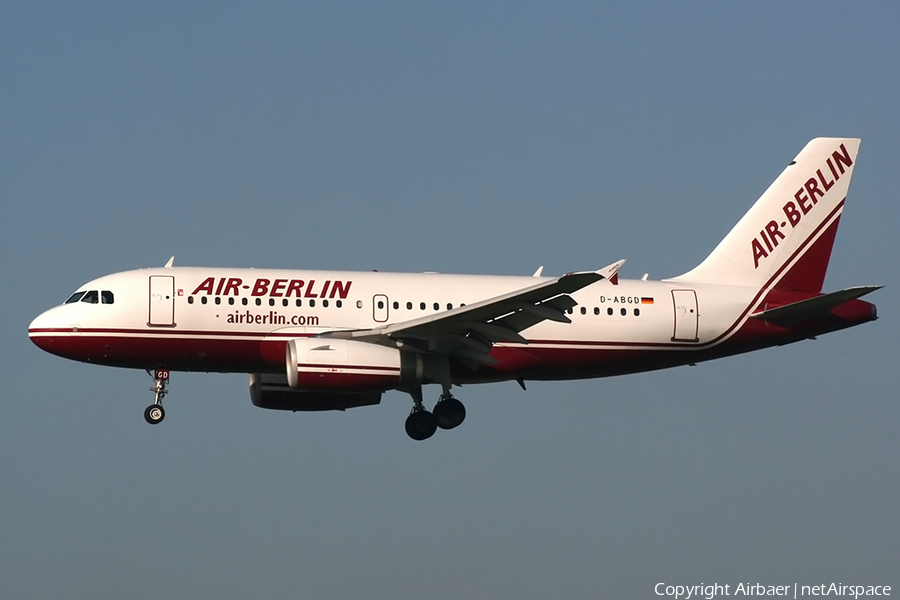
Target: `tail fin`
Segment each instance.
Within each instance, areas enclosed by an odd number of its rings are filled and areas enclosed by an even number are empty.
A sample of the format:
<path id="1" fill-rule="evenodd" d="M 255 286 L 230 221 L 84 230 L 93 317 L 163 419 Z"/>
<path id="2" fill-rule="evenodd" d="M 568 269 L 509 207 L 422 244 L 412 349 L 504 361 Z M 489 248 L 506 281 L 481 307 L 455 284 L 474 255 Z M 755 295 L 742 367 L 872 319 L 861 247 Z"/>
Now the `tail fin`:
<path id="1" fill-rule="evenodd" d="M 851 138 L 818 138 L 809 142 L 805 147 L 705 260 L 694 269 L 674 279 L 678 281 L 752 286 L 758 289 L 765 287 L 814 292 L 821 291 L 832 247 L 858 152 L 860 140 Z"/>

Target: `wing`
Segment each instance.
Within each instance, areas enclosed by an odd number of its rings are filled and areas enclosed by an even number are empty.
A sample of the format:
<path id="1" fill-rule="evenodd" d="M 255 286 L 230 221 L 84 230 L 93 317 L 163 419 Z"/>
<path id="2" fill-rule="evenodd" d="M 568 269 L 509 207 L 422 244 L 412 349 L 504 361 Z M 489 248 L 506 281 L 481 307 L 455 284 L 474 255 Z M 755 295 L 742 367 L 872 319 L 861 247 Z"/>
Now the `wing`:
<path id="1" fill-rule="evenodd" d="M 597 271 L 572 273 L 512 292 L 424 317 L 371 329 L 331 332 L 322 335 L 333 337 L 344 337 L 362 341 L 395 346 L 399 344 L 407 345 L 422 352 L 448 354 L 475 368 L 480 364 L 497 364 L 489 354 L 494 343 L 505 342 L 529 343 L 519 332 L 546 320 L 567 323 L 571 322 L 564 312 L 578 304 L 570 294 L 600 280 L 613 278 L 625 261 L 621 260 Z"/>

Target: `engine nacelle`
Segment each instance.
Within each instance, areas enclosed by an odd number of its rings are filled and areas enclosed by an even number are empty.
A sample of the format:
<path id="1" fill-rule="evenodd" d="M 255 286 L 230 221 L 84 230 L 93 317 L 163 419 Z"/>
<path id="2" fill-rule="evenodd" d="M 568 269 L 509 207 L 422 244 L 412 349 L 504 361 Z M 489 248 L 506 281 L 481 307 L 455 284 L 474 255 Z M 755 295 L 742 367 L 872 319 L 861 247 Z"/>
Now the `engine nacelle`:
<path id="1" fill-rule="evenodd" d="M 307 411 L 345 410 L 349 408 L 379 404 L 382 395 L 381 391 L 356 393 L 303 392 L 289 388 L 285 376 L 281 375 L 259 374 L 250 374 L 250 394 L 252 402 L 257 407 L 276 410 Z"/>
<path id="2" fill-rule="evenodd" d="M 421 355 L 401 351 L 395 348 L 369 343 L 344 339 L 315 337 L 293 339 L 288 342 L 286 350 L 286 371 L 288 386 L 293 389 L 307 391 L 326 391 L 347 393 L 373 391 L 379 392 L 395 388 L 404 384 L 422 381 L 423 363 Z"/>

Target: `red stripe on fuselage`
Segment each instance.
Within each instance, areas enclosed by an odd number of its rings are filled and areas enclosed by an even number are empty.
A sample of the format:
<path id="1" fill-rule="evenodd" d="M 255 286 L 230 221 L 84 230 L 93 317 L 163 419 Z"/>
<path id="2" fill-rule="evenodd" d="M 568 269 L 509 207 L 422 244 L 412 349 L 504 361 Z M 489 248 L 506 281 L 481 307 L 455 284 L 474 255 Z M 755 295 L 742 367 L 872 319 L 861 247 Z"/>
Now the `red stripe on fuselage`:
<path id="1" fill-rule="evenodd" d="M 751 318 L 725 343 L 702 347 L 674 344 L 641 344 L 617 342 L 557 340 L 535 340 L 529 345 L 497 345 L 490 354 L 499 362 L 494 366 L 484 366 L 474 373 L 462 368 L 454 368 L 454 380 L 461 382 L 497 381 L 519 377 L 550 380 L 602 377 L 659 369 L 709 360 L 794 341 L 856 325 L 876 318 L 874 306 L 862 300 L 855 300 L 834 310 L 831 315 L 803 324 L 801 328 L 790 329 Z M 36 345 L 53 354 L 94 364 L 144 369 L 161 368 L 184 371 L 284 373 L 285 340 L 262 335 L 255 339 L 224 339 L 220 337 L 173 339 L 171 335 L 153 337 L 66 336 L 32 337 Z M 357 365 L 343 368 L 367 369 Z"/>

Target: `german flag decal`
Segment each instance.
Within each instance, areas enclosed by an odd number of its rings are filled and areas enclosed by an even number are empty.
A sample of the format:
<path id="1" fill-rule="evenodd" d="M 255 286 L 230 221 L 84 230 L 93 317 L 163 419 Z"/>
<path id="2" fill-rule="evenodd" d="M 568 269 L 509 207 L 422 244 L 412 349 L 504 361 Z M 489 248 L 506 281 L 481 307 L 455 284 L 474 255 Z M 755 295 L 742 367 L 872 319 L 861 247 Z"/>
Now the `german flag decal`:
<path id="1" fill-rule="evenodd" d="M 650 304 L 650 305 L 654 304 L 654 299 L 651 297 L 641 297 L 641 304 Z"/>

